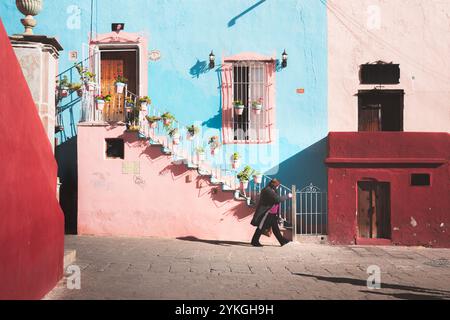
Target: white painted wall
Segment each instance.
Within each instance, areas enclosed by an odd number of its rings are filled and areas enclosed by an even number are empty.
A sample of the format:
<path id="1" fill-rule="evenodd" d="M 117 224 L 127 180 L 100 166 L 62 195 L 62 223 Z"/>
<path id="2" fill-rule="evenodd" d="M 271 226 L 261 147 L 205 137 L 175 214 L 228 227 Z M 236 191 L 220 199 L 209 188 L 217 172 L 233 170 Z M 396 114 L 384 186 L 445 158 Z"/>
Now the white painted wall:
<path id="1" fill-rule="evenodd" d="M 328 45 L 329 49 L 328 66 L 329 83 L 328 92 L 329 114 L 329 131 L 358 131 L 358 100 L 356 93 L 361 89 L 373 89 L 373 85 L 359 85 L 359 65 L 380 60 L 401 64 L 401 79 L 399 85 L 384 87 L 388 89 L 404 89 L 405 95 L 404 130 L 411 132 L 450 132 L 450 0 L 328 0 Z"/>

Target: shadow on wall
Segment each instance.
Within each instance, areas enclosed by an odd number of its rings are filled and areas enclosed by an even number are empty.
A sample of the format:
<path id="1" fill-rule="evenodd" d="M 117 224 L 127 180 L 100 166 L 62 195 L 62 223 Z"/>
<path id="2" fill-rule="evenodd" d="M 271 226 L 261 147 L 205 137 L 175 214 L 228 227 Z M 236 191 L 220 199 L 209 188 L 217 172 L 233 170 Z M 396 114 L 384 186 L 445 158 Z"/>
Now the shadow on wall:
<path id="1" fill-rule="evenodd" d="M 218 87 L 217 87 L 219 99 L 218 103 L 219 107 L 219 108 L 216 115 L 202 123 L 202 126 L 206 126 L 209 128 L 215 129 L 219 129 L 219 131 L 222 127 L 222 112 L 223 108 L 222 103 L 223 99 L 222 92 L 222 66 L 220 66 L 216 71 L 217 78 L 218 82 Z"/>
<path id="2" fill-rule="evenodd" d="M 228 22 L 228 26 L 229 28 L 234 26 L 236 23 L 236 21 L 248 13 L 253 10 L 257 7 L 264 3 L 267 0 L 260 0 L 252 6 L 247 9 L 238 15 L 234 17 Z"/>
<path id="3" fill-rule="evenodd" d="M 62 144 L 56 147 L 55 155 L 58 166 L 58 175 L 60 178 L 61 185 L 60 192 L 60 204 L 65 216 L 65 234 L 77 234 L 77 195 L 78 191 L 77 160 L 77 138 L 73 137 Z"/>
<path id="4" fill-rule="evenodd" d="M 323 191 L 327 190 L 328 181 L 327 174 L 327 169 L 325 163 L 328 150 L 328 138 L 326 137 L 288 159 L 279 164 L 280 165 L 269 170 L 266 174 L 272 177 L 279 179 L 281 183 L 290 188 L 294 184 L 299 191 L 311 183 L 319 188 Z"/>
<path id="5" fill-rule="evenodd" d="M 205 74 L 210 70 L 208 65 L 206 61 L 201 61 L 197 59 L 197 60 L 196 64 L 192 67 L 191 68 L 189 72 L 192 77 L 193 78 L 197 78 L 197 79 L 201 76 L 199 75 Z"/>

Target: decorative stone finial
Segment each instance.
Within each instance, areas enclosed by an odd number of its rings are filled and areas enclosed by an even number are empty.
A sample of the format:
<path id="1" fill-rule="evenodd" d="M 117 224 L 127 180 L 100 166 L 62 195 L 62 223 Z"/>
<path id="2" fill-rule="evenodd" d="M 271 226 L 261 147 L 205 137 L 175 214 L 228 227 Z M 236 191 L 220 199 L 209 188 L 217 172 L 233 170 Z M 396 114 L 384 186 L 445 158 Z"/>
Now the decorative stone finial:
<path id="1" fill-rule="evenodd" d="M 25 18 L 20 20 L 25 28 L 24 34 L 29 35 L 33 35 L 33 28 L 37 25 L 37 21 L 32 17 L 37 15 L 42 9 L 43 4 L 43 0 L 16 0 L 16 5 L 18 9 L 21 13 L 25 15 Z"/>

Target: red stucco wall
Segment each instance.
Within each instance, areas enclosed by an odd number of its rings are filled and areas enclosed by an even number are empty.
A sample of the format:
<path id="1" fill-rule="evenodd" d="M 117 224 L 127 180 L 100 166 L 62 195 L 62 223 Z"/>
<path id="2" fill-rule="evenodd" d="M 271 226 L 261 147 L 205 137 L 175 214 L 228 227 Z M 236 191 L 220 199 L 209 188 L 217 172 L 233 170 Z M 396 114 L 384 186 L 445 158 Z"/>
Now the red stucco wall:
<path id="1" fill-rule="evenodd" d="M 57 168 L 50 145 L 27 85 L 2 23 L 0 23 L 0 168 L 0 299 L 39 299 L 52 289 L 63 274 L 64 236 L 64 218 L 56 197 Z"/>
<path id="2" fill-rule="evenodd" d="M 329 239 L 332 244 L 354 244 L 357 236 L 357 183 L 362 180 L 373 179 L 391 184 L 391 223 L 392 243 L 400 245 L 419 245 L 437 247 L 450 247 L 450 214 L 449 179 L 450 137 L 448 133 L 402 133 L 384 132 L 380 133 L 329 133 L 329 158 L 327 159 L 329 180 Z M 415 187 L 410 185 L 410 177 L 411 173 L 431 173 L 431 187 Z"/>

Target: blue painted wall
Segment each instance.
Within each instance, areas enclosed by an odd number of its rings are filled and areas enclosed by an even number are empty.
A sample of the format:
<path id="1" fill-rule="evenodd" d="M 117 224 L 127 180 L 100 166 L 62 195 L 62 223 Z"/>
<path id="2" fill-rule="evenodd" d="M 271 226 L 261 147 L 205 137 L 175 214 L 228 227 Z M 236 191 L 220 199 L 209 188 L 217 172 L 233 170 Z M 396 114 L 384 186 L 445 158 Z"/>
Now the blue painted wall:
<path id="1" fill-rule="evenodd" d="M 197 73 L 207 61 L 210 51 L 214 50 L 218 62 L 222 60 L 222 56 L 251 51 L 280 58 L 285 48 L 289 55 L 289 67 L 276 73 L 277 128 L 279 132 L 279 141 L 270 146 L 227 146 L 227 155 L 235 150 L 248 155 L 262 154 L 262 157 L 250 157 L 250 165 L 280 179 L 287 185 L 296 184 L 299 188 L 312 182 L 324 190 L 327 185 L 326 169 L 323 162 L 326 156 L 327 114 L 327 21 L 326 8 L 320 0 L 231 0 L 223 1 L 201 0 L 94 0 L 93 31 L 99 33 L 110 32 L 111 22 L 125 22 L 127 32 L 142 32 L 149 40 L 149 49 L 161 50 L 162 60 L 149 63 L 149 94 L 156 107 L 173 112 L 182 123 L 205 122 L 205 128 L 216 132 L 221 124 L 219 79 L 216 70 Z M 68 51 L 77 50 L 81 58 L 82 44 L 87 44 L 91 20 L 91 0 L 68 0 L 44 1 L 44 10 L 35 18 L 39 21 L 34 33 L 57 37 L 66 51 L 61 53 L 60 70 L 65 70 L 74 64 L 68 60 Z M 14 1 L 1 1 L 0 6 L 0 15 L 9 34 L 24 32 L 20 22 L 21 15 L 15 7 Z M 296 94 L 296 88 L 305 88 L 305 94 Z M 64 122 L 69 123 L 67 114 Z"/>

